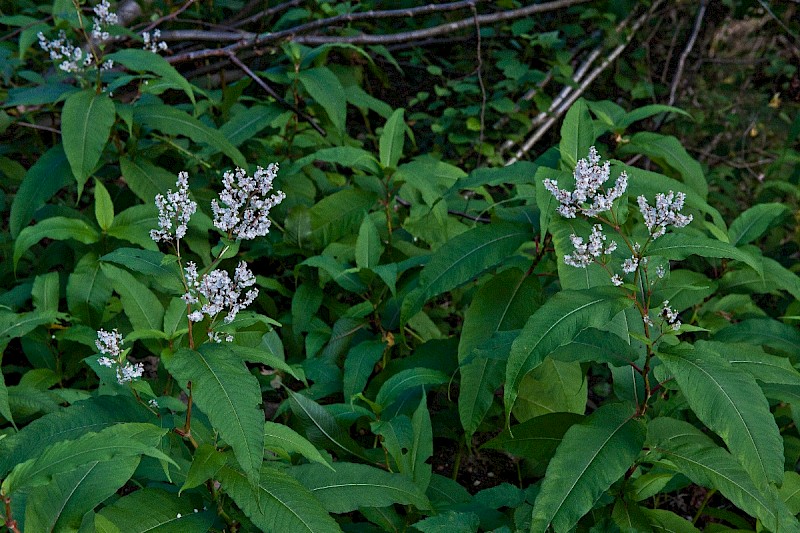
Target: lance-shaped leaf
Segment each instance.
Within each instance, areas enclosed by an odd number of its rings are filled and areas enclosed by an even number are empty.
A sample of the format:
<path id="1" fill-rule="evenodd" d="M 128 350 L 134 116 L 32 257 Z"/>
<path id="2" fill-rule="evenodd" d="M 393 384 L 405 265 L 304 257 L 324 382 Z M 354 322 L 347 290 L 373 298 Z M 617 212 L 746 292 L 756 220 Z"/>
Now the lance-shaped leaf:
<path id="1" fill-rule="evenodd" d="M 504 399 L 507 419 L 515 402 L 520 384 L 525 375 L 540 364 L 544 358 L 561 345 L 569 343 L 585 328 L 602 326 L 609 322 L 616 314 L 632 304 L 631 300 L 614 287 L 599 287 L 584 291 L 562 291 L 550 299 L 531 316 L 517 339 L 513 344 L 507 365 Z"/>
<path id="2" fill-rule="evenodd" d="M 595 139 L 594 128 L 587 104 L 583 99 L 579 99 L 569 109 L 564 119 L 561 130 L 561 141 L 559 145 L 562 160 L 571 168 L 575 167 L 579 159 L 586 158 Z"/>
<path id="3" fill-rule="evenodd" d="M 600 407 L 582 423 L 574 425 L 567 431 L 549 465 L 534 505 L 530 532 L 545 532 L 551 525 L 557 533 L 570 531 L 582 516 L 587 513 L 602 494 L 627 471 L 641 451 L 646 435 L 646 428 L 643 422 L 634 418 L 635 411 L 632 406 L 625 404 L 607 404 Z"/>
<path id="4" fill-rule="evenodd" d="M 750 243 L 759 237 L 771 227 L 777 224 L 786 216 L 790 213 L 790 209 L 786 205 L 779 203 L 767 203 L 756 205 L 746 210 L 734 220 L 730 227 L 728 232 L 731 244 L 737 246 Z"/>
<path id="5" fill-rule="evenodd" d="M 219 472 L 219 480 L 223 488 L 258 528 L 263 531 L 309 533 L 328 533 L 342 531 L 338 525 L 309 490 L 284 471 L 264 465 L 257 485 L 251 484 L 245 475 L 227 466 Z M 330 471 L 323 467 L 319 466 L 321 470 Z"/>
<path id="6" fill-rule="evenodd" d="M 474 350 L 490 339 L 497 332 L 521 328 L 527 319 L 540 304 L 541 296 L 541 288 L 536 276 L 527 276 L 519 269 L 508 269 L 490 279 L 479 289 L 465 315 L 458 350 L 459 362 L 463 363 L 468 357 L 472 357 Z M 504 374 L 505 361 L 478 357 L 460 368 L 461 376 L 459 399 L 459 413 L 462 425 L 469 436 L 475 432 L 494 401 L 494 392 L 501 385 Z"/>
<path id="7" fill-rule="evenodd" d="M 288 471 L 317 498 L 328 512 L 343 513 L 354 511 L 361 507 L 384 507 L 397 503 L 405 505 L 410 504 L 420 509 L 430 509 L 430 503 L 422 490 L 405 475 L 392 473 L 366 465 L 351 463 L 337 462 L 335 472 L 321 465 L 310 464 L 293 467 Z"/>
<path id="8" fill-rule="evenodd" d="M 420 273 L 419 286 L 406 297 L 402 307 L 402 317 L 406 320 L 417 313 L 428 299 L 455 288 L 473 279 L 488 269 L 505 261 L 524 243 L 532 239 L 531 226 L 506 223 L 493 223 L 469 230 L 455 237 L 444 244 L 436 251 Z"/>
<path id="9" fill-rule="evenodd" d="M 216 516 L 214 512 L 202 510 L 203 503 L 198 497 L 186 495 L 182 496 L 157 488 L 146 487 L 127 495 L 104 507 L 97 515 L 95 524 L 98 532 L 114 531 L 113 526 L 126 533 L 143 533 L 147 532 L 170 533 L 182 533 L 192 531 L 207 531 L 212 525 Z M 106 525 L 107 529 L 101 527 Z"/>
<path id="10" fill-rule="evenodd" d="M 702 347 L 676 350 L 669 354 L 660 352 L 659 357 L 673 376 L 689 405 L 701 421 L 718 434 L 752 477 L 758 486 L 764 486 L 770 483 L 780 483 L 783 477 L 783 442 L 766 398 L 752 376 L 745 371 L 736 368 L 718 354 Z"/>
<path id="11" fill-rule="evenodd" d="M 130 479 L 140 462 L 140 456 L 130 456 L 107 461 L 92 461 L 74 469 L 54 476 L 51 482 L 34 488 L 27 494 L 24 524 L 19 524 L 27 531 L 77 531 L 80 526 L 83 515 L 111 496 Z"/>
<path id="12" fill-rule="evenodd" d="M 341 133 L 345 132 L 346 110 L 346 103 L 343 86 L 334 73 L 326 67 L 317 67 L 300 71 L 296 77 L 303 85 L 311 97 L 324 109 L 335 128 Z"/>
<path id="13" fill-rule="evenodd" d="M 573 413 L 551 413 L 540 416 L 506 429 L 481 447 L 486 448 L 501 450 L 537 463 L 547 463 L 561 442 L 566 431 L 573 425 L 583 420 L 584 416 Z"/>
<path id="14" fill-rule="evenodd" d="M 401 108 L 394 111 L 385 124 L 379 142 L 379 153 L 381 165 L 388 168 L 392 168 L 396 167 L 402 155 L 403 151 L 406 125 L 403 119 L 404 109 Z"/>
<path id="15" fill-rule="evenodd" d="M 106 59 L 110 59 L 120 64 L 133 71 L 142 72 L 150 72 L 159 76 L 165 81 L 182 89 L 194 104 L 195 99 L 191 84 L 171 65 L 164 58 L 145 49 L 126 48 L 105 56 Z"/>
<path id="16" fill-rule="evenodd" d="M 748 344 L 763 345 L 792 354 L 800 353 L 800 332 L 794 327 L 770 318 L 755 318 L 744 320 L 726 327 L 715 333 L 713 340 L 728 343 L 735 343 L 739 342 Z"/>
<path id="17" fill-rule="evenodd" d="M 387 407 L 399 397 L 402 392 L 412 388 L 429 385 L 438 385 L 443 383 L 447 383 L 450 379 L 448 375 L 440 371 L 428 368 L 411 368 L 399 372 L 387 380 L 380 389 L 376 397 L 376 402 L 382 406 Z"/>
<path id="18" fill-rule="evenodd" d="M 85 244 L 89 244 L 99 241 L 100 235 L 97 229 L 83 220 L 58 216 L 46 219 L 33 226 L 25 227 L 20 233 L 14 245 L 13 263 L 15 270 L 19 260 L 26 251 L 35 244 L 45 238 L 56 240 L 62 240 L 73 239 Z"/>
<path id="19" fill-rule="evenodd" d="M 187 384 L 191 381 L 193 402 L 206 415 L 228 445 L 232 447 L 237 460 L 251 482 L 257 483 L 264 450 L 264 436 L 263 431 L 264 415 L 259 406 L 261 399 L 260 387 L 256 378 L 249 372 L 240 358 L 223 344 L 204 344 L 199 350 L 181 349 L 165 361 L 166 367 L 172 375 L 188 393 Z"/>
<path id="20" fill-rule="evenodd" d="M 647 441 L 652 450 L 675 464 L 679 472 L 685 475 L 695 483 L 708 488 L 715 488 L 740 509 L 759 519 L 767 529 L 784 533 L 800 533 L 800 523 L 789 512 L 774 487 L 768 486 L 758 488 L 748 474 L 731 454 L 714 444 L 711 439 L 689 423 L 665 417 L 653 419 L 649 424 Z"/>
<path id="21" fill-rule="evenodd" d="M 704 198 L 708 196 L 708 185 L 699 162 L 691 157 L 677 138 L 652 132 L 640 132 L 633 135 L 629 142 L 621 152 L 626 154 L 635 153 L 644 154 L 660 165 L 671 167 L 679 173 L 684 182 Z"/>
<path id="22" fill-rule="evenodd" d="M 726 258 L 744 262 L 761 275 L 763 271 L 763 266 L 760 259 L 728 243 L 701 236 L 675 233 L 667 233 L 651 243 L 647 248 L 647 255 L 658 255 L 671 260 L 682 260 L 692 255 L 697 255 L 708 258 Z"/>
<path id="23" fill-rule="evenodd" d="M 73 441 L 60 441 L 50 446 L 39 455 L 15 467 L 2 483 L 2 494 L 9 495 L 20 488 L 33 487 L 48 483 L 52 476 L 69 471 L 93 461 L 103 461 L 134 456 L 147 455 L 170 462 L 174 462 L 159 450 L 161 438 L 168 430 L 146 423 L 127 423 L 111 426 L 97 433 L 91 433 Z"/>
<path id="24" fill-rule="evenodd" d="M 366 459 L 359 445 L 338 424 L 334 416 L 323 407 L 312 400 L 300 394 L 295 393 L 287 389 L 289 394 L 293 413 L 301 419 L 305 426 L 306 435 L 310 441 L 316 445 L 333 451 L 338 455 L 344 452 Z"/>
<path id="25" fill-rule="evenodd" d="M 163 323 L 164 308 L 154 293 L 134 276 L 125 270 L 103 262 L 101 266 L 104 275 L 110 280 L 115 291 L 120 295 L 123 308 L 131 323 L 136 329 L 147 329 L 161 331 Z"/>
<path id="26" fill-rule="evenodd" d="M 265 449 L 287 455 L 291 453 L 299 453 L 307 459 L 314 462 L 321 464 L 332 470 L 334 470 L 327 459 L 307 440 L 299 434 L 287 426 L 268 421 L 265 421 L 264 436 Z"/>
<path id="27" fill-rule="evenodd" d="M 100 158 L 107 141 L 116 116 L 114 103 L 108 95 L 104 93 L 99 94 L 93 90 L 86 90 L 72 95 L 67 98 L 64 104 L 61 127 L 64 150 L 78 184 L 79 197 L 84 185 Z"/>
<path id="28" fill-rule="evenodd" d="M 205 144 L 226 155 L 238 166 L 243 168 L 247 167 L 247 161 L 238 149 L 231 144 L 221 132 L 204 124 L 185 112 L 171 106 L 156 104 L 136 106 L 134 112 L 135 121 L 169 135 L 180 135 L 188 137 L 196 142 Z"/>

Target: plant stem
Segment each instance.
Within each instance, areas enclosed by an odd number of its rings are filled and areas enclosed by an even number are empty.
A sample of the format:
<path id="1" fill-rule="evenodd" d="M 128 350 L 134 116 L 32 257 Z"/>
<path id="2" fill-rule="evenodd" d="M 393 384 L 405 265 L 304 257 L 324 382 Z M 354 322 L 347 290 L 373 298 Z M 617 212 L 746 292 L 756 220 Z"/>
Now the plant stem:
<path id="1" fill-rule="evenodd" d="M 21 533 L 16 520 L 12 518 L 11 504 L 11 500 L 9 496 L 3 495 L 3 500 L 5 508 L 5 525 L 11 533 Z"/>

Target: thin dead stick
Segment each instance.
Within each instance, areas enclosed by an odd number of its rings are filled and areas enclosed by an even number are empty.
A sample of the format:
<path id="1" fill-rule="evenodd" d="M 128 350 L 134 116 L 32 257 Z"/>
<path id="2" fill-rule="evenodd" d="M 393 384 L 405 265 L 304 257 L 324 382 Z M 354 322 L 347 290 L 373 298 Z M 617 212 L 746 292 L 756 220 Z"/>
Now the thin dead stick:
<path id="1" fill-rule="evenodd" d="M 476 37 L 477 42 L 476 46 L 477 66 L 476 72 L 481 93 L 480 123 L 479 144 L 477 151 L 477 160 L 476 167 L 481 165 L 481 148 L 483 144 L 485 136 L 485 115 L 487 100 L 487 94 L 483 79 L 482 67 L 483 65 L 482 56 L 480 26 L 478 22 L 478 14 L 474 4 L 471 7 L 475 21 Z"/>
<path id="2" fill-rule="evenodd" d="M 187 0 L 182 6 L 175 11 L 157 19 L 151 23 L 146 26 L 142 31 L 150 31 L 157 27 L 161 23 L 177 18 L 180 14 L 190 7 L 196 0 Z"/>
<path id="3" fill-rule="evenodd" d="M 567 84 L 552 101 L 550 108 L 546 111 L 540 112 L 531 122 L 529 126 L 529 131 L 546 121 L 549 116 L 565 101 L 575 89 L 571 86 Z M 602 45 L 592 50 L 585 60 L 575 72 L 573 79 L 574 84 L 579 84 L 590 67 L 603 51 Z M 502 144 L 498 150 L 499 153 L 504 153 L 513 147 L 515 141 L 508 139 Z"/>
<path id="4" fill-rule="evenodd" d="M 694 46 L 701 28 L 707 5 L 706 1 L 702 0 L 698 9 L 692 33 L 679 59 L 675 75 L 671 86 L 669 99 L 667 105 L 673 105 L 675 101 L 678 87 L 680 83 L 685 66 L 686 61 Z"/>
<path id="5" fill-rule="evenodd" d="M 314 119 L 290 103 L 280 96 L 262 79 L 257 75 L 248 67 L 236 57 L 235 53 L 231 52 L 228 55 L 231 61 L 244 72 L 264 90 L 283 106 L 292 111 L 305 120 L 319 133 L 323 136 L 326 136 L 326 132 L 322 127 L 318 125 Z"/>
<path id="6" fill-rule="evenodd" d="M 470 17 L 454 22 L 443 24 L 429 28 L 387 35 L 379 35 L 365 34 L 353 36 L 333 36 L 315 35 L 295 36 L 296 28 L 273 33 L 254 34 L 249 32 L 200 32 L 192 30 L 185 30 L 170 32 L 162 32 L 162 40 L 182 40 L 186 38 L 193 40 L 237 41 L 223 48 L 198 50 L 175 55 L 167 59 L 171 63 L 175 63 L 228 55 L 230 52 L 251 46 L 276 42 L 284 39 L 299 43 L 313 46 L 332 43 L 341 44 L 372 44 L 385 45 L 424 39 L 461 30 L 475 24 L 475 17 Z M 528 16 L 535 14 L 573 6 L 590 0 L 555 0 L 545 3 L 532 5 L 521 8 L 477 16 L 478 24 L 485 25 Z"/>
<path id="7" fill-rule="evenodd" d="M 266 9 L 249 17 L 243 19 L 233 24 L 233 27 L 239 27 L 263 18 L 268 18 L 294 7 L 296 7 L 302 4 L 304 0 L 292 0 L 267 9 Z"/>
<path id="8" fill-rule="evenodd" d="M 655 10 L 664 0 L 659 0 L 654 3 L 648 11 L 640 16 L 631 27 L 631 31 L 625 41 L 616 48 L 590 73 L 585 78 L 577 89 L 573 91 L 551 115 L 549 119 L 536 130 L 525 142 L 521 147 L 505 164 L 510 165 L 520 160 L 532 148 L 567 110 L 586 90 L 599 75 L 614 62 L 630 43 L 636 33 Z"/>

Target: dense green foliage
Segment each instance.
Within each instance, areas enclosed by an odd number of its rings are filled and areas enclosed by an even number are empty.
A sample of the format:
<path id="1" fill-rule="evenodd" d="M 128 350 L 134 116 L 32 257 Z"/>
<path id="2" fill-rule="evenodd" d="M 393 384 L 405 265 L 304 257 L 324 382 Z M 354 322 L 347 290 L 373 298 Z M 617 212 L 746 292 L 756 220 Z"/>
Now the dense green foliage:
<path id="1" fill-rule="evenodd" d="M 653 2 L 552 2 L 534 13 L 518 2 L 440 4 L 409 13 L 370 14 L 381 2 L 286 2 L 259 12 L 262 2 L 146 2 L 114 21 L 84 2 L 26 0 L 2 6 L 0 146 L 0 491 L 2 520 L 9 532 L 380 531 L 749 531 L 800 532 L 800 287 L 797 228 L 800 193 L 800 76 L 784 50 L 797 51 L 798 8 L 758 2 L 675 3 Z M 221 224 L 218 213 L 235 167 L 256 176 L 276 170 L 269 230 L 245 236 Z M 712 61 L 686 66 L 697 38 L 721 59 L 755 30 L 767 33 L 757 76 L 734 61 L 723 74 Z M 240 309 L 211 310 L 202 282 L 238 282 Z M 197 207 L 182 232 L 163 223 L 164 203 Z M 676 38 L 660 34 L 671 19 L 697 20 L 673 28 Z M 158 49 L 157 24 L 170 49 Z"/>

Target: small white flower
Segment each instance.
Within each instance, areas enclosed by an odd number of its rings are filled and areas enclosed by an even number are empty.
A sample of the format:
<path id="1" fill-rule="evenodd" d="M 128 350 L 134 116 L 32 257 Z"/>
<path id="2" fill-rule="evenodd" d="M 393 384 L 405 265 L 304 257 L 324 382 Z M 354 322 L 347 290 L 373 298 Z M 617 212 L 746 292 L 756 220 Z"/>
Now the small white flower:
<path id="1" fill-rule="evenodd" d="M 633 273 L 637 268 L 639 263 L 639 259 L 633 255 L 631 258 L 626 259 L 623 263 L 622 268 L 623 272 L 628 273 Z"/>
<path id="2" fill-rule="evenodd" d="M 663 265 L 658 265 L 656 268 L 656 274 L 659 279 L 663 279 L 666 273 L 665 269 Z"/>
<path id="3" fill-rule="evenodd" d="M 176 518 L 180 519 L 182 516 L 182 514 L 181 513 L 177 513 Z"/>
<path id="4" fill-rule="evenodd" d="M 637 201 L 641 213 L 652 238 L 655 239 L 665 234 L 667 226 L 671 225 L 678 228 L 684 227 L 692 221 L 693 215 L 684 215 L 680 213 L 685 201 L 685 194 L 681 192 L 676 193 L 669 191 L 666 195 L 662 193 L 656 194 L 656 203 L 655 207 L 650 206 L 644 196 L 638 196 Z"/>
<path id="5" fill-rule="evenodd" d="M 165 197 L 159 193 L 154 200 L 159 211 L 159 229 L 150 231 L 150 237 L 156 242 L 178 240 L 185 236 L 189 220 L 196 210 L 197 204 L 188 197 L 188 174 L 180 171 L 176 185 L 177 191 L 168 190 Z M 175 227 L 173 232 L 173 223 Z"/>
<path id="6" fill-rule="evenodd" d="M 97 332 L 98 338 L 95 342 L 96 347 L 102 354 L 111 356 L 117 358 L 120 356 L 123 342 L 122 337 L 116 328 L 110 332 L 108 332 L 102 329 Z"/>
<path id="7" fill-rule="evenodd" d="M 621 286 L 624 283 L 621 277 L 617 274 L 616 274 L 611 277 L 611 281 L 613 285 L 617 286 Z"/>
<path id="8" fill-rule="evenodd" d="M 678 312 L 674 309 L 669 306 L 669 300 L 665 300 L 662 305 L 662 309 L 660 315 L 664 320 L 674 331 L 678 331 L 682 324 L 679 318 Z"/>
<path id="9" fill-rule="evenodd" d="M 584 240 L 573 233 L 570 237 L 575 250 L 572 254 L 565 255 L 564 260 L 568 265 L 580 268 L 585 268 L 595 260 L 593 259 L 609 254 L 615 250 L 617 246 L 615 241 L 611 241 L 606 247 L 605 242 L 607 239 L 606 235 L 602 233 L 602 228 L 599 224 L 595 224 L 592 228 L 588 243 L 584 244 Z"/>
<path id="10" fill-rule="evenodd" d="M 168 44 L 160 39 L 161 33 L 159 29 L 155 29 L 152 35 L 146 31 L 142 33 L 143 45 L 144 43 L 143 49 L 148 50 L 156 54 L 160 51 L 164 51 L 168 49 Z"/>
<path id="11" fill-rule="evenodd" d="M 156 399 L 154 398 L 150 400 L 149 399 L 148 406 L 149 404 L 152 408 L 157 409 L 159 408 L 159 405 Z"/>
<path id="12" fill-rule="evenodd" d="M 206 315 L 213 319 L 222 312 L 228 310 L 223 322 L 228 323 L 232 322 L 238 313 L 253 302 L 259 293 L 257 288 L 245 290 L 256 283 L 255 275 L 247 268 L 246 262 L 241 261 L 235 270 L 233 280 L 226 271 L 217 269 L 207 273 L 199 277 L 196 266 L 193 262 L 188 262 L 185 269 L 188 292 L 183 295 L 183 300 L 189 304 L 201 303 L 201 309 L 192 311 L 187 317 L 193 322 L 200 322 Z"/>
<path id="13" fill-rule="evenodd" d="M 252 239 L 268 234 L 271 223 L 269 216 L 270 209 L 279 204 L 285 197 L 284 192 L 278 191 L 270 196 L 266 196 L 272 188 L 272 183 L 278 172 L 278 166 L 275 162 L 266 168 L 258 167 L 256 173 L 251 177 L 241 168 L 225 172 L 223 176 L 223 184 L 224 188 L 220 195 L 220 202 L 213 200 L 211 205 L 214 217 L 213 223 L 219 229 L 238 239 Z"/>
<path id="14" fill-rule="evenodd" d="M 627 188 L 628 178 L 624 170 L 617 179 L 614 185 L 607 190 L 603 190 L 603 184 L 610 178 L 610 164 L 607 160 L 602 166 L 599 165 L 600 157 L 593 145 L 589 151 L 588 159 L 582 159 L 578 161 L 574 170 L 575 190 L 571 192 L 567 190 L 558 188 L 558 181 L 545 178 L 543 185 L 559 202 L 558 212 L 565 218 L 574 218 L 578 211 L 590 218 L 611 209 L 614 201 L 621 197 Z"/>

